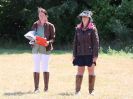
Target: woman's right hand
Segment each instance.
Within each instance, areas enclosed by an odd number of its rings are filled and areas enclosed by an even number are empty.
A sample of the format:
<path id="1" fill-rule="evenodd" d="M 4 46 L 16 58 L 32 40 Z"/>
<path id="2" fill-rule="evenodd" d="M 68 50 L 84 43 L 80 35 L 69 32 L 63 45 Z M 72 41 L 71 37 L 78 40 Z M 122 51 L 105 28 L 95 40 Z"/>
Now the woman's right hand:
<path id="1" fill-rule="evenodd" d="M 34 46 L 34 45 L 30 45 L 32 49 Z"/>
<path id="2" fill-rule="evenodd" d="M 73 56 L 72 59 L 73 60 L 76 58 Z"/>

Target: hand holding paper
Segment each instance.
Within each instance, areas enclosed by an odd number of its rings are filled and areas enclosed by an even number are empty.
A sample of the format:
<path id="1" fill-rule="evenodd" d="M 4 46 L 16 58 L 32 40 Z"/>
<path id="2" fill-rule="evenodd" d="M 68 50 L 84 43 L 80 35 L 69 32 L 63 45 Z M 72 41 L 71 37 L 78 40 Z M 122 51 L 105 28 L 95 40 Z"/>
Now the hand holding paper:
<path id="1" fill-rule="evenodd" d="M 34 45 L 35 42 L 37 44 L 45 47 L 48 46 L 48 41 L 46 40 L 47 39 L 39 36 L 35 36 L 35 31 L 30 31 L 24 35 L 26 39 L 27 38 L 29 40 L 30 40 L 29 44 Z"/>

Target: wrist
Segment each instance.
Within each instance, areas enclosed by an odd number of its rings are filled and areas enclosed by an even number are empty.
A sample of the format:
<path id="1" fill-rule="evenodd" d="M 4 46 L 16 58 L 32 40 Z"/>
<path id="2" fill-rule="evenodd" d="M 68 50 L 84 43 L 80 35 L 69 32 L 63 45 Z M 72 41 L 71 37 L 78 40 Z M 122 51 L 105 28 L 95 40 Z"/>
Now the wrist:
<path id="1" fill-rule="evenodd" d="M 47 41 L 48 45 L 50 42 L 51 41 Z"/>
<path id="2" fill-rule="evenodd" d="M 96 66 L 96 62 L 91 62 L 93 63 L 91 64 Z"/>

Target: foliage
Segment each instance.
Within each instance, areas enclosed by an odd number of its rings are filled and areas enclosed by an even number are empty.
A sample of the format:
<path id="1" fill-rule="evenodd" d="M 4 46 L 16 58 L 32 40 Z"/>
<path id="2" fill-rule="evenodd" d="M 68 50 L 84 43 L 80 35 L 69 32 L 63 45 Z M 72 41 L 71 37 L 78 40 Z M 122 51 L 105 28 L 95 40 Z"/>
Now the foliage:
<path id="1" fill-rule="evenodd" d="M 41 6 L 47 10 L 49 15 L 49 21 L 55 25 L 56 29 L 56 43 L 57 45 L 64 44 L 68 44 L 72 42 L 73 41 L 73 37 L 76 24 L 78 24 L 80 21 L 77 17 L 79 13 L 86 9 L 92 10 L 94 14 L 93 16 L 94 22 L 96 25 L 98 29 L 101 43 L 112 43 L 110 42 L 117 43 L 128 44 L 133 42 L 133 1 L 131 0 L 124 0 L 120 3 L 122 4 L 116 5 L 110 4 L 109 0 L 53 0 L 4 0 L 0 0 L 0 39 L 4 42 L 8 42 L 13 43 L 11 42 L 23 43 L 27 42 L 23 36 L 27 31 L 29 31 L 34 21 L 38 20 L 37 11 L 37 7 Z"/>

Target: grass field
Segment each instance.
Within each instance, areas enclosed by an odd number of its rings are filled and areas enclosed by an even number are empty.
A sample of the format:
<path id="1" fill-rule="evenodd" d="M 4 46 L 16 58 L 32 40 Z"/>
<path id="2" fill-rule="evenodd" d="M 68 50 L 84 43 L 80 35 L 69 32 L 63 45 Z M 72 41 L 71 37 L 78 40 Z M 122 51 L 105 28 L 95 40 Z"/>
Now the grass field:
<path id="1" fill-rule="evenodd" d="M 42 74 L 41 72 L 40 87 L 40 91 L 42 91 L 38 94 L 33 94 L 34 87 L 33 82 L 33 65 L 32 54 L 28 51 L 7 50 L 4 50 L 0 51 L 0 99 L 133 99 L 133 55 L 131 54 L 127 55 L 126 53 L 121 55 L 119 54 L 108 55 L 106 54 L 100 54 L 97 63 L 96 69 L 95 71 L 97 76 L 96 77 L 96 81 L 95 88 L 96 94 L 97 95 L 93 96 L 88 95 L 88 79 L 87 69 L 84 75 L 83 84 L 82 82 L 81 96 L 76 96 L 74 95 L 75 85 L 75 81 L 76 67 L 73 67 L 71 63 L 72 56 L 70 52 L 58 51 L 52 53 L 51 58 L 49 65 L 50 71 L 50 76 L 49 91 L 46 93 L 43 92 L 43 83 Z"/>

